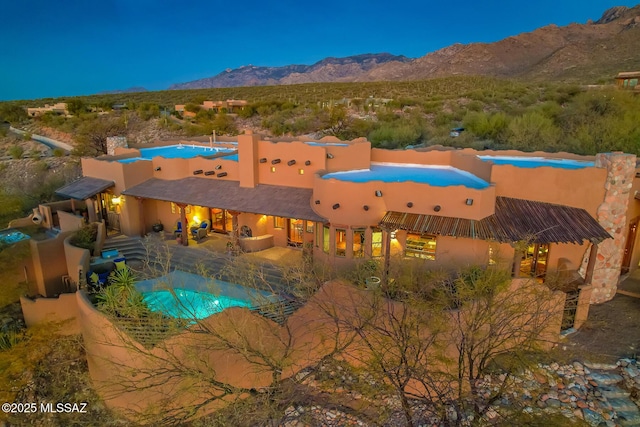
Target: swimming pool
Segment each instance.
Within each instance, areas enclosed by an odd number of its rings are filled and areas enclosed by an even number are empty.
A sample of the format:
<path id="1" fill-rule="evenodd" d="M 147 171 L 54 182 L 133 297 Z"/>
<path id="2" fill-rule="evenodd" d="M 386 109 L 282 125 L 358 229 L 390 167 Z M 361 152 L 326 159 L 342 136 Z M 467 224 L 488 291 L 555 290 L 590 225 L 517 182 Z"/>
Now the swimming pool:
<path id="1" fill-rule="evenodd" d="M 522 168 L 552 167 L 566 169 L 582 169 L 588 167 L 594 167 L 594 161 L 584 161 L 565 159 L 560 159 L 540 157 L 499 156 L 487 155 L 477 156 L 477 157 L 484 161 L 491 161 L 497 165 L 511 165 Z"/>
<path id="2" fill-rule="evenodd" d="M 152 311 L 158 311 L 175 318 L 188 319 L 202 319 L 231 307 L 245 307 L 250 308 L 269 303 L 277 302 L 281 300 L 279 296 L 269 293 L 218 280 L 209 279 L 198 275 L 182 271 L 176 270 L 168 274 L 154 279 L 144 280 L 136 283 L 136 289 L 142 293 L 144 300 Z"/>
<path id="3" fill-rule="evenodd" d="M 410 181 L 442 187 L 462 185 L 470 188 L 479 189 L 487 188 L 490 184 L 468 172 L 448 166 L 441 166 L 410 164 L 378 163 L 371 163 L 370 169 L 328 173 L 321 177 L 324 179 L 329 179 L 333 178 L 344 181 L 357 182 L 382 181 L 385 182 L 405 182 Z"/>
<path id="4" fill-rule="evenodd" d="M 144 148 L 140 149 L 140 157 L 130 158 L 118 160 L 121 163 L 130 163 L 142 160 L 150 160 L 155 157 L 174 158 L 190 158 L 198 156 L 210 156 L 215 154 L 236 151 L 231 148 L 209 147 L 198 145 L 189 145 L 179 144 L 181 145 L 166 146 L 162 147 Z"/>
<path id="5" fill-rule="evenodd" d="M 6 244 L 10 245 L 18 242 L 24 240 L 30 239 L 31 237 L 15 229 L 6 229 L 0 231 L 0 243 Z"/>

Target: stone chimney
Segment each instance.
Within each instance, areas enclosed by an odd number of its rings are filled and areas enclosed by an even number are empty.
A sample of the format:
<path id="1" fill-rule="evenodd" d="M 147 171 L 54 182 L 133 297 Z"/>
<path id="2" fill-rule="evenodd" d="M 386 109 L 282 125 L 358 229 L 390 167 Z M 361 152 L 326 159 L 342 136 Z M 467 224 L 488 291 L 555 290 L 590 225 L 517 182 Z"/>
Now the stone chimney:
<path id="1" fill-rule="evenodd" d="M 114 136 L 110 137 L 107 137 L 106 141 L 107 149 L 107 155 L 115 155 L 116 148 L 120 147 L 124 148 L 128 148 L 127 138 L 123 136 Z"/>

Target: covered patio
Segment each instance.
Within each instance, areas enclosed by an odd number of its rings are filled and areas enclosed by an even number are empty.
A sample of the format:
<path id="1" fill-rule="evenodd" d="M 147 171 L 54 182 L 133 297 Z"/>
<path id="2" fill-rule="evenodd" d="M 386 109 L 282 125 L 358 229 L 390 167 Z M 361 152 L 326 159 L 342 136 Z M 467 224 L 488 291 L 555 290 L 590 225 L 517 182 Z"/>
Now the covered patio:
<path id="1" fill-rule="evenodd" d="M 183 229 L 188 231 L 190 224 L 188 217 L 191 207 L 200 207 L 199 212 L 211 223 L 216 220 L 213 211 L 222 211 L 230 217 L 230 230 L 224 229 L 231 237 L 230 241 L 234 250 L 242 249 L 246 252 L 265 249 L 272 246 L 280 247 L 287 246 L 303 247 L 304 243 L 313 241 L 315 224 L 327 221 L 314 212 L 310 204 L 312 189 L 286 187 L 270 185 L 258 185 L 254 187 L 241 187 L 238 182 L 190 177 L 176 180 L 151 179 L 125 190 L 123 194 L 138 200 L 140 216 L 139 222 L 142 226 L 141 234 L 145 234 L 145 229 L 150 223 L 144 215 L 143 203 L 148 200 L 175 204 L 179 209 L 175 211 L 174 218 L 181 223 Z M 298 235 L 292 237 L 291 230 L 302 232 Z M 182 244 L 188 246 L 188 239 L 182 238 Z"/>

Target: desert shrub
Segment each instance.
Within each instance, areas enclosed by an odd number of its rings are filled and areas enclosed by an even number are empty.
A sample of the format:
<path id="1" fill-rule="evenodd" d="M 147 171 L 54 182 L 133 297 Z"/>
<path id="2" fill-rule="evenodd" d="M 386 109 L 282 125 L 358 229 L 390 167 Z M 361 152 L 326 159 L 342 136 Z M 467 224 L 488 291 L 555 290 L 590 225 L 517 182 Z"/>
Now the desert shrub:
<path id="1" fill-rule="evenodd" d="M 79 229 L 72 237 L 70 240 L 71 244 L 77 247 L 93 250 L 96 242 L 98 229 L 96 224 L 87 224 Z"/>
<path id="2" fill-rule="evenodd" d="M 55 148 L 52 152 L 53 156 L 56 157 L 60 157 L 64 156 L 64 150 L 63 150 L 60 148 Z"/>
<path id="3" fill-rule="evenodd" d="M 8 150 L 9 155 L 15 159 L 21 159 L 24 153 L 24 149 L 20 146 L 16 144 L 13 144 Z"/>

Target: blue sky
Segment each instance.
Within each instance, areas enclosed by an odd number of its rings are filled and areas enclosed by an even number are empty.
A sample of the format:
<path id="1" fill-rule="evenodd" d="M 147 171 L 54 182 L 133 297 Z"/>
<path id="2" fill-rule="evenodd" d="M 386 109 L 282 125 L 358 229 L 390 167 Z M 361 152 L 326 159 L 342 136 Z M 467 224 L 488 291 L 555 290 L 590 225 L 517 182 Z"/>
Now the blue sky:
<path id="1" fill-rule="evenodd" d="M 171 84 L 212 76 L 226 69 L 244 65 L 277 66 L 292 64 L 311 64 L 328 56 L 340 57 L 365 53 L 389 52 L 394 54 L 418 57 L 455 43 L 490 42 L 552 24 L 586 23 L 588 19 L 598 20 L 606 9 L 617 5 L 634 6 L 635 2 L 616 0 L 540 0 L 533 2 L 502 0 L 439 2 L 424 0 L 406 0 L 401 2 L 386 0 L 327 0 L 320 2 L 305 2 L 297 0 L 261 1 L 249 0 L 237 1 L 193 0 L 189 1 L 145 0 L 6 0 L 0 7 L 0 100 L 82 95 L 137 86 L 153 90 L 165 89 Z"/>

